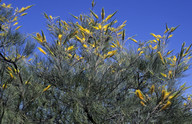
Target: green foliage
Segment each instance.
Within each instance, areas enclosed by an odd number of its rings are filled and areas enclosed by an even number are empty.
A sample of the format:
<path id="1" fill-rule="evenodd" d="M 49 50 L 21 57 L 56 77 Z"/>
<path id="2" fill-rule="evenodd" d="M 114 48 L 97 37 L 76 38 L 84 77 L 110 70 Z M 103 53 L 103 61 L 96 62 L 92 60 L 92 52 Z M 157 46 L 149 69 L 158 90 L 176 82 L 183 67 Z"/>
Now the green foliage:
<path id="1" fill-rule="evenodd" d="M 0 117 L 0 123 L 56 123 L 60 124 L 67 123 L 79 123 L 86 124 L 90 123 L 97 124 L 103 123 L 107 124 L 116 123 L 179 123 L 191 123 L 192 119 L 192 112 L 191 114 L 192 105 L 191 96 L 185 97 L 183 94 L 187 88 L 185 85 L 179 86 L 181 82 L 177 81 L 184 76 L 184 72 L 189 69 L 191 54 L 191 45 L 187 48 L 183 42 L 180 53 L 175 55 L 164 48 L 176 27 L 169 28 L 166 24 L 166 31 L 161 35 L 156 35 L 152 33 L 153 39 L 145 42 L 139 42 L 133 37 L 126 37 L 125 25 L 126 21 L 119 25 L 116 24 L 117 20 L 113 20 L 113 16 L 115 16 L 116 12 L 105 17 L 105 11 L 103 7 L 100 16 L 93 11 L 95 4 L 93 0 L 92 7 L 89 15 L 85 15 L 73 16 L 77 22 L 67 22 L 58 17 L 48 16 L 45 12 L 44 15 L 47 21 L 47 26 L 52 39 L 46 38 L 44 32 L 38 33 L 34 36 L 32 36 L 39 46 L 38 49 L 43 55 L 33 54 L 33 50 L 37 47 L 31 41 L 27 41 L 25 37 L 17 31 L 20 27 L 13 30 L 17 20 L 21 16 L 26 15 L 25 11 L 32 6 L 24 7 L 19 10 L 17 8 L 13 13 L 13 8 L 9 5 L 1 4 L 1 25 L 2 29 L 0 32 Z M 137 50 L 125 46 L 128 41 L 137 45 Z"/>

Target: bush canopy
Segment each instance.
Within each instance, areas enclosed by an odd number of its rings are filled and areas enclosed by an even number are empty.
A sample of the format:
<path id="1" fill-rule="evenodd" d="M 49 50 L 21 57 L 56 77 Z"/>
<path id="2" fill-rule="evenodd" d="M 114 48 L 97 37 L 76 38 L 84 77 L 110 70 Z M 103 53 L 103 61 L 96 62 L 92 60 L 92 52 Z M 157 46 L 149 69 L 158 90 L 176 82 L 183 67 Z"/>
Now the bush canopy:
<path id="1" fill-rule="evenodd" d="M 59 17 L 54 17 L 44 13 L 48 30 L 50 34 L 46 39 L 44 31 L 40 31 L 35 34 L 31 34 L 29 37 L 19 32 L 19 25 L 18 20 L 27 14 L 27 10 L 33 6 L 30 6 L 14 9 L 11 4 L 1 3 L 0 8 L 0 124 L 53 124 L 130 124 L 190 124 L 192 121 L 192 104 L 191 95 L 184 95 L 186 88 L 185 83 L 178 81 L 184 76 L 184 72 L 188 70 L 190 65 L 190 60 L 192 56 L 191 50 L 191 46 L 186 46 L 184 42 L 179 53 L 174 54 L 173 50 L 167 50 L 166 45 L 173 35 L 173 33 L 177 27 L 169 27 L 166 25 L 165 31 L 162 35 L 151 33 L 151 40 L 145 41 L 139 41 L 133 36 L 127 37 L 125 29 L 126 21 L 119 25 L 114 17 L 116 12 L 106 16 L 104 8 L 101 9 L 101 15 L 94 12 L 95 4 L 93 0 L 89 15 L 71 15 L 77 21 L 67 21 L 63 20 Z M 133 43 L 136 49 L 128 46 Z"/>

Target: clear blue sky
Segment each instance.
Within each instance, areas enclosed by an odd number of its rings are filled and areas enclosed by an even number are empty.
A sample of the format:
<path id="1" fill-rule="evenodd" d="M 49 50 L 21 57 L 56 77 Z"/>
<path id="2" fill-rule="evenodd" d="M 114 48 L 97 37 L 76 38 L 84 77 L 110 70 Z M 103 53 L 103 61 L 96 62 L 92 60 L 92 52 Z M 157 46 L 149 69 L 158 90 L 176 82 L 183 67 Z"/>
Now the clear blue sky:
<path id="1" fill-rule="evenodd" d="M 95 0 L 96 4 L 95 11 L 100 16 L 102 6 L 106 9 L 106 14 L 110 14 L 117 10 L 119 10 L 115 17 L 119 22 L 119 24 L 126 20 L 127 20 L 126 33 L 127 36 L 131 36 L 137 34 L 136 39 L 142 41 L 151 39 L 150 33 L 161 34 L 164 32 L 166 22 L 170 27 L 180 25 L 180 26 L 173 34 L 175 35 L 170 40 L 168 48 L 174 49 L 179 52 L 181 44 L 185 41 L 188 46 L 192 43 L 192 13 L 191 15 L 192 9 L 192 0 L 182 0 L 184 1 L 178 0 Z M 22 21 L 20 21 L 23 26 L 21 29 L 22 32 L 32 33 L 36 32 L 40 32 L 41 29 L 46 30 L 45 24 L 46 26 L 45 20 L 43 16 L 43 12 L 45 12 L 49 15 L 56 16 L 60 16 L 63 20 L 67 20 L 74 19 L 68 14 L 71 13 L 74 15 L 78 15 L 84 13 L 89 13 L 89 8 L 91 8 L 91 0 L 3 0 L 3 2 L 10 3 L 15 7 L 19 7 L 20 8 L 24 6 L 30 5 L 34 5 L 28 12 L 29 14 L 23 17 Z M 183 79 L 184 83 L 186 81 L 192 85 L 191 81 L 192 79 L 192 74 L 186 78 Z M 191 70 L 188 74 L 192 73 Z"/>

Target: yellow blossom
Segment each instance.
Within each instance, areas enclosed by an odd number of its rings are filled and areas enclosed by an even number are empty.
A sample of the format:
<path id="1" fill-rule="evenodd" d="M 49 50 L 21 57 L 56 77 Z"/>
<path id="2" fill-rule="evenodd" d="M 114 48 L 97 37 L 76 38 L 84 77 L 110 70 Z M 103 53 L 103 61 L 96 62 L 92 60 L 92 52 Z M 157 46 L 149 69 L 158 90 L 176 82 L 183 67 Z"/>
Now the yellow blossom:
<path id="1" fill-rule="evenodd" d="M 87 45 L 85 44 L 82 45 L 84 46 L 82 47 L 87 48 Z"/>
<path id="2" fill-rule="evenodd" d="M 153 37 L 157 38 L 157 37 L 154 33 L 150 33 Z"/>
<path id="3" fill-rule="evenodd" d="M 5 89 L 7 88 L 7 84 L 3 84 L 2 88 Z"/>
<path id="4" fill-rule="evenodd" d="M 53 17 L 50 15 L 51 16 L 49 16 L 52 21 Z"/>
<path id="5" fill-rule="evenodd" d="M 170 101 L 166 101 L 168 102 L 160 109 L 163 110 L 167 108 L 171 105 L 171 102 Z"/>
<path id="6" fill-rule="evenodd" d="M 31 58 L 27 61 L 29 62 L 33 59 Z"/>
<path id="7" fill-rule="evenodd" d="M 14 78 L 12 73 L 10 72 L 9 75 L 12 77 L 10 78 Z"/>
<path id="8" fill-rule="evenodd" d="M 144 53 L 144 51 L 140 51 L 139 56 Z"/>
<path id="9" fill-rule="evenodd" d="M 170 38 L 174 35 L 172 34 L 167 37 Z"/>
<path id="10" fill-rule="evenodd" d="M 41 52 L 46 55 L 47 54 L 42 48 L 38 47 L 38 48 L 40 51 Z"/>
<path id="11" fill-rule="evenodd" d="M 175 63 L 177 59 L 176 56 L 173 56 L 173 60 Z"/>
<path id="12" fill-rule="evenodd" d="M 187 103 L 184 103 L 184 106 L 187 106 Z"/>
<path id="13" fill-rule="evenodd" d="M 62 34 L 59 34 L 58 37 L 58 38 L 61 42 L 62 38 Z"/>
<path id="14" fill-rule="evenodd" d="M 65 50 L 69 51 L 73 49 L 74 47 L 75 46 L 71 46 L 69 47 Z"/>
<path id="15" fill-rule="evenodd" d="M 138 48 L 137 51 L 140 51 L 141 49 L 142 48 Z"/>
<path id="16" fill-rule="evenodd" d="M 105 56 L 104 54 L 104 58 L 109 58 L 113 56 L 113 54 L 114 56 L 117 51 L 118 50 L 116 50 L 112 50 L 114 51 L 109 51 Z"/>
<path id="17" fill-rule="evenodd" d="M 20 26 L 19 26 L 14 30 L 17 30 L 22 27 Z"/>
<path id="18" fill-rule="evenodd" d="M 164 60 L 162 56 L 160 51 L 156 52 L 158 53 L 160 58 L 163 63 L 164 63 Z"/>
<path id="19" fill-rule="evenodd" d="M 158 48 L 158 45 L 157 45 L 153 47 L 154 50 Z"/>
<path id="20" fill-rule="evenodd" d="M 51 86 L 52 85 L 48 85 L 47 87 L 43 89 L 43 92 L 47 91 Z"/>
<path id="21" fill-rule="evenodd" d="M 147 105 L 142 101 L 140 101 L 141 105 L 145 107 Z"/>
<path id="22" fill-rule="evenodd" d="M 160 74 L 164 77 L 167 77 L 167 75 L 163 73 Z"/>
<path id="23" fill-rule="evenodd" d="M 16 22 L 12 25 L 14 26 L 18 24 L 18 22 Z"/>
<path id="24" fill-rule="evenodd" d="M 144 97 L 141 91 L 139 89 L 135 91 L 136 96 L 138 97 L 142 100 L 144 100 Z"/>
<path id="25" fill-rule="evenodd" d="M 23 13 L 23 14 L 20 15 L 23 16 L 27 15 L 27 13 Z"/>
<path id="26" fill-rule="evenodd" d="M 137 43 L 137 40 L 136 40 L 132 38 L 129 38 L 136 43 Z"/>
<path id="27" fill-rule="evenodd" d="M 8 70 L 12 72 L 12 69 L 9 67 L 7 67 Z"/>

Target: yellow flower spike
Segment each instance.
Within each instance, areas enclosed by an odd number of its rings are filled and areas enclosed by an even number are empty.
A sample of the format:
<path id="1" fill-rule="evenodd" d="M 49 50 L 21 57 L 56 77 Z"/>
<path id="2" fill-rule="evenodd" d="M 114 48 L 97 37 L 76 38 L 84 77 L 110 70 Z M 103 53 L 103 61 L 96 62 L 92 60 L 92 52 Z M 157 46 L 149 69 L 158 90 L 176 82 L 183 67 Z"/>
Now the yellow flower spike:
<path id="1" fill-rule="evenodd" d="M 95 29 L 98 30 L 100 30 L 99 27 L 91 26 Z"/>
<path id="2" fill-rule="evenodd" d="M 47 54 L 42 48 L 38 47 L 39 51 L 46 55 Z"/>
<path id="3" fill-rule="evenodd" d="M 89 47 L 85 44 L 83 44 L 84 49 L 85 48 L 87 48 Z"/>
<path id="4" fill-rule="evenodd" d="M 115 20 L 114 23 L 117 23 L 117 20 Z"/>
<path id="5" fill-rule="evenodd" d="M 102 26 L 99 22 L 98 25 L 98 27 L 101 31 Z"/>
<path id="6" fill-rule="evenodd" d="M 135 91 L 136 96 L 142 100 L 144 100 L 144 97 L 141 91 L 139 89 Z"/>
<path id="7" fill-rule="evenodd" d="M 42 39 L 41 35 L 38 33 L 36 33 L 37 38 Z"/>
<path id="8" fill-rule="evenodd" d="M 150 43 L 149 47 L 152 48 L 152 45 Z"/>
<path id="9" fill-rule="evenodd" d="M 74 47 L 75 46 L 71 46 L 69 47 L 65 50 L 69 51 L 73 49 Z"/>
<path id="10" fill-rule="evenodd" d="M 29 62 L 33 59 L 31 58 L 27 61 Z"/>
<path id="11" fill-rule="evenodd" d="M 192 56 L 190 56 L 186 59 L 191 59 L 192 57 Z"/>
<path id="12" fill-rule="evenodd" d="M 110 51 L 106 54 L 108 55 L 104 55 L 104 58 L 109 58 L 116 54 L 117 50 L 112 50 L 114 51 Z"/>
<path id="13" fill-rule="evenodd" d="M 13 74 L 10 72 L 9 71 L 9 75 L 12 77 L 10 78 L 14 78 Z"/>
<path id="14" fill-rule="evenodd" d="M 152 41 L 155 43 L 157 43 L 157 41 L 155 40 Z"/>
<path id="15" fill-rule="evenodd" d="M 116 34 L 119 35 L 120 35 L 124 32 L 122 31 L 118 33 Z"/>
<path id="16" fill-rule="evenodd" d="M 18 17 L 17 16 L 13 18 L 15 19 L 12 20 L 12 22 L 17 21 Z"/>
<path id="17" fill-rule="evenodd" d="M 157 38 L 157 35 L 153 34 L 155 33 L 150 33 L 153 37 Z"/>
<path id="18" fill-rule="evenodd" d="M 167 103 L 160 109 L 163 110 L 164 110 L 168 108 L 171 104 L 170 100 L 169 102 L 168 100 Z"/>
<path id="19" fill-rule="evenodd" d="M 164 60 L 162 56 L 160 51 L 156 52 L 158 53 L 160 58 L 164 65 Z"/>
<path id="20" fill-rule="evenodd" d="M 103 29 L 105 29 L 105 31 L 110 24 L 107 24 L 103 26 Z"/>
<path id="21" fill-rule="evenodd" d="M 47 91 L 51 86 L 52 85 L 48 85 L 47 87 L 43 89 L 43 92 Z"/>
<path id="22" fill-rule="evenodd" d="M 168 51 L 166 55 L 168 55 L 173 51 Z"/>
<path id="23" fill-rule="evenodd" d="M 50 15 L 51 16 L 49 16 L 52 21 L 53 17 Z"/>
<path id="24" fill-rule="evenodd" d="M 21 13 L 32 7 L 32 5 L 29 6 L 25 7 L 23 7 L 17 12 Z"/>
<path id="25" fill-rule="evenodd" d="M 11 8 L 11 4 L 10 4 L 6 6 L 8 7 L 6 8 Z"/>
<path id="26" fill-rule="evenodd" d="M 168 75 L 169 78 L 173 77 L 172 76 L 172 70 L 169 70 Z"/>
<path id="27" fill-rule="evenodd" d="M 116 47 L 116 44 L 112 43 L 111 47 L 114 48 Z"/>
<path id="28" fill-rule="evenodd" d="M 172 95 L 168 97 L 168 100 L 172 100 L 173 98 L 177 97 L 178 92 L 177 94 L 177 92 Z"/>
<path id="29" fill-rule="evenodd" d="M 25 83 L 25 85 L 29 84 L 29 83 L 28 79 Z"/>
<path id="30" fill-rule="evenodd" d="M 165 91 L 165 94 L 163 100 L 166 100 L 170 94 L 172 92 L 169 92 Z"/>
<path id="31" fill-rule="evenodd" d="M 107 16 L 108 17 L 104 20 L 107 21 L 113 16 L 111 15 Z"/>
<path id="32" fill-rule="evenodd" d="M 14 71 L 9 67 L 7 67 L 8 70 L 12 72 Z"/>
<path id="33" fill-rule="evenodd" d="M 166 74 L 162 73 L 160 73 L 162 76 L 166 78 L 168 76 Z"/>
<path id="34" fill-rule="evenodd" d="M 61 44 L 61 42 L 59 41 L 57 41 L 57 45 L 60 46 Z"/>
<path id="35" fill-rule="evenodd" d="M 58 37 L 58 38 L 61 42 L 62 38 L 62 34 L 59 34 Z"/>
<path id="36" fill-rule="evenodd" d="M 19 26 L 14 30 L 17 30 L 23 26 Z"/>
<path id="37" fill-rule="evenodd" d="M 162 38 L 161 35 L 157 35 L 156 34 L 157 38 Z"/>
<path id="38" fill-rule="evenodd" d="M 20 15 L 23 16 L 27 15 L 27 13 L 23 13 L 23 14 Z"/>
<path id="39" fill-rule="evenodd" d="M 176 56 L 173 56 L 173 60 L 175 63 L 177 59 Z"/>
<path id="40" fill-rule="evenodd" d="M 115 15 L 117 11 L 112 14 L 108 15 L 104 21 L 104 22 L 109 20 Z"/>
<path id="41" fill-rule="evenodd" d="M 172 34 L 167 37 L 170 38 L 174 35 Z"/>
<path id="42" fill-rule="evenodd" d="M 137 40 L 136 40 L 132 38 L 129 39 L 133 41 L 136 43 L 137 43 Z"/>
<path id="43" fill-rule="evenodd" d="M 187 106 L 187 103 L 184 103 L 184 106 Z"/>
<path id="44" fill-rule="evenodd" d="M 167 33 L 169 30 L 169 28 L 167 28 L 164 33 Z"/>
<path id="45" fill-rule="evenodd" d="M 18 24 L 18 22 L 16 22 L 12 25 L 14 26 Z"/>
<path id="46" fill-rule="evenodd" d="M 85 38 L 84 40 L 84 38 L 82 39 L 77 36 L 75 36 L 77 40 L 81 42 L 82 43 L 84 43 Z"/>
<path id="47" fill-rule="evenodd" d="M 5 3 L 4 2 L 1 6 L 5 8 L 7 7 Z"/>
<path id="48" fill-rule="evenodd" d="M 155 89 L 155 86 L 153 84 L 150 89 L 150 92 L 152 95 Z"/>
<path id="49" fill-rule="evenodd" d="M 138 48 L 137 51 L 141 51 L 141 48 Z"/>
<path id="50" fill-rule="evenodd" d="M 7 84 L 3 84 L 2 88 L 5 89 L 7 88 Z"/>
<path id="51" fill-rule="evenodd" d="M 68 57 L 72 57 L 72 54 L 69 53 L 68 55 L 67 53 Z"/>
<path id="52" fill-rule="evenodd" d="M 78 25 L 78 26 L 82 32 L 86 33 L 90 35 L 92 35 L 92 34 L 89 30 L 82 27 L 83 26 Z"/>
<path id="53" fill-rule="evenodd" d="M 140 51 L 139 56 L 141 56 L 144 52 L 145 51 Z"/>
<path id="54" fill-rule="evenodd" d="M 141 105 L 145 107 L 147 105 L 142 101 L 140 101 Z"/>
<path id="55" fill-rule="evenodd" d="M 154 50 L 158 48 L 158 45 L 157 45 L 152 48 Z"/>
<path id="56" fill-rule="evenodd" d="M 191 99 L 191 97 L 189 97 L 186 99 L 190 101 Z"/>

